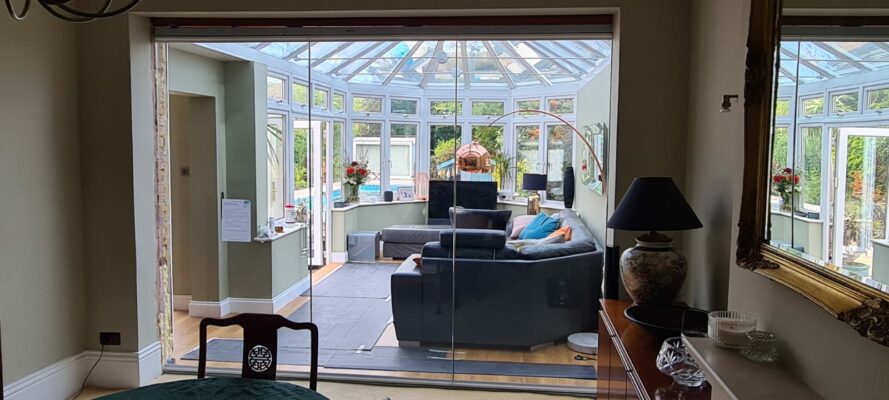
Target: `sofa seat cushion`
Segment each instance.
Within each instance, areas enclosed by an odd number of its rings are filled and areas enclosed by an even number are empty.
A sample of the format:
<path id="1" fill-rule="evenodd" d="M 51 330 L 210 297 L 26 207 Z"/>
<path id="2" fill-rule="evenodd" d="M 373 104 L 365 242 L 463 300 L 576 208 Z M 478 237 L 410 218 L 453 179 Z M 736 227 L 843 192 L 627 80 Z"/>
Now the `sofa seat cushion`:
<path id="1" fill-rule="evenodd" d="M 538 260 L 550 258 L 566 256 L 588 252 L 595 252 L 597 248 L 591 232 L 586 227 L 573 210 L 565 210 L 559 213 L 561 220 L 561 226 L 566 226 L 571 228 L 571 238 L 567 241 L 563 243 L 551 244 L 542 244 L 539 242 L 534 245 L 527 245 L 517 248 L 517 258 L 529 260 Z"/>
<path id="2" fill-rule="evenodd" d="M 382 230 L 382 241 L 386 242 L 423 244 L 439 240 L 439 236 L 442 229 L 448 228 L 448 226 L 434 225 L 392 225 Z"/>
<path id="3" fill-rule="evenodd" d="M 501 230 L 485 229 L 456 229 L 455 231 L 447 230 L 443 230 L 440 234 L 440 242 L 443 247 L 449 248 L 453 245 L 456 238 L 456 248 L 475 248 L 498 249 L 503 248 L 506 243 L 506 236 L 505 232 Z"/>

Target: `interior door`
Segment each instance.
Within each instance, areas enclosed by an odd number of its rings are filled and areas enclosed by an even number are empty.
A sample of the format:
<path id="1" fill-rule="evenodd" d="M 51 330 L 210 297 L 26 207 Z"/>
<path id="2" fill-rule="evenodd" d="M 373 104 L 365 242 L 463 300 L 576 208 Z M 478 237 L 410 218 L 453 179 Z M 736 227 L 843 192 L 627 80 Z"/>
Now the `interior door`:
<path id="1" fill-rule="evenodd" d="M 889 182 L 889 128 L 869 128 L 849 127 L 839 129 L 839 139 L 837 151 L 837 185 L 835 201 L 834 225 L 836 229 L 834 239 L 834 261 L 846 273 L 860 279 L 873 277 L 874 240 L 885 240 L 887 233 L 887 189 Z"/>

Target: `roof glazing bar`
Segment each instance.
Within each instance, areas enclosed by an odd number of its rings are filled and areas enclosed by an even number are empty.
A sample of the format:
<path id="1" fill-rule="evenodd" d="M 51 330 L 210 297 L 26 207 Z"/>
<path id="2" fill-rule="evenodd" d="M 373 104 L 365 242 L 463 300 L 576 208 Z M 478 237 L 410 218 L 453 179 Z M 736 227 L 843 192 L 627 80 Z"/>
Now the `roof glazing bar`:
<path id="1" fill-rule="evenodd" d="M 518 60 L 520 64 L 522 64 L 524 68 L 531 72 L 533 72 L 536 79 L 537 79 L 546 86 L 552 86 L 552 83 L 535 67 L 528 62 L 525 58 L 521 56 L 511 43 L 507 41 L 501 42 L 506 50 L 513 58 Z"/>
<path id="2" fill-rule="evenodd" d="M 342 80 L 348 82 L 356 76 L 360 74 L 363 70 L 367 68 L 372 64 L 377 61 L 377 57 L 383 56 L 390 50 L 396 46 L 401 42 L 392 42 L 388 45 L 384 47 L 382 51 L 369 59 L 352 73 Z"/>
<path id="3" fill-rule="evenodd" d="M 512 89 L 516 88 L 516 85 L 513 80 L 509 73 L 503 65 L 500 58 L 495 51 L 489 41 L 482 41 L 487 50 L 495 59 L 496 64 L 508 85 Z"/>
<path id="4" fill-rule="evenodd" d="M 540 47 L 535 44 L 528 41 L 524 41 L 525 44 L 533 49 L 542 55 L 544 55 L 549 58 L 549 61 L 558 68 L 571 75 L 578 80 L 582 80 L 581 76 L 573 72 L 554 59 L 559 57 L 555 56 L 547 50 Z M 567 62 L 571 64 L 576 68 L 583 70 L 583 68 L 580 68 L 576 65 L 565 60 Z"/>
<path id="5" fill-rule="evenodd" d="M 463 57 L 460 57 L 458 52 L 458 58 L 460 58 L 463 69 L 464 88 L 469 89 L 471 84 L 470 77 L 468 59 L 468 52 L 465 40 L 459 42 L 461 51 L 459 51 L 463 53 Z"/>
<path id="6" fill-rule="evenodd" d="M 288 61 L 292 60 L 293 59 L 308 48 L 311 44 L 308 42 L 306 42 L 295 49 L 286 55 L 282 57 L 283 60 Z"/>
<path id="7" fill-rule="evenodd" d="M 407 62 L 423 44 L 425 41 L 418 41 L 409 51 L 398 63 L 382 83 L 383 87 L 384 86 L 388 85 L 401 70 Z"/>
<path id="8" fill-rule="evenodd" d="M 553 41 L 552 43 L 570 54 L 574 56 L 580 61 L 586 64 L 590 67 L 594 69 L 598 66 L 589 60 L 585 57 L 577 53 L 571 49 L 556 41 Z"/>
<path id="9" fill-rule="evenodd" d="M 341 51 L 347 48 L 353 44 L 352 42 L 345 42 L 330 51 L 326 53 L 322 56 L 317 57 L 313 57 L 309 66 L 313 68 L 322 63 L 330 58 L 330 56 L 335 55 Z"/>
<path id="10" fill-rule="evenodd" d="M 847 53 L 841 52 L 834 48 L 833 46 L 823 42 L 814 42 L 815 45 L 820 48 L 840 58 L 854 66 L 860 70 L 867 72 L 872 71 L 872 69 L 857 61 L 853 58 Z"/>
<path id="11" fill-rule="evenodd" d="M 346 60 L 338 65 L 326 74 L 332 77 L 338 72 L 347 66 L 356 61 L 360 59 L 368 53 L 382 45 L 385 42 L 378 42 L 372 44 L 354 56 Z"/>
<path id="12" fill-rule="evenodd" d="M 424 68 L 424 72 L 423 77 L 420 84 L 420 88 L 425 88 L 432 74 L 435 64 L 437 55 L 442 51 L 443 47 L 443 41 L 438 41 L 434 50 L 431 55 L 431 57 L 428 62 Z"/>
<path id="13" fill-rule="evenodd" d="M 798 62 L 819 73 L 822 77 L 829 78 L 835 78 L 836 76 L 811 62 L 807 60 L 804 60 L 798 57 L 792 52 L 783 48 L 782 47 L 781 52 L 793 58 Z"/>

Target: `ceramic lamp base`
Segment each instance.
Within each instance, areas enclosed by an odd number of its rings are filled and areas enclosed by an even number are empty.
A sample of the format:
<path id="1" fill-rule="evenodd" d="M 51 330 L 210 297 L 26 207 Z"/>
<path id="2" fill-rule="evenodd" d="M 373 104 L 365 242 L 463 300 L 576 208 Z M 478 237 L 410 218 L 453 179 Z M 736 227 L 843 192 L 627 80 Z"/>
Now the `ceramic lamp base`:
<path id="1" fill-rule="evenodd" d="M 629 296 L 637 303 L 669 303 L 674 301 L 684 282 L 687 271 L 687 261 L 684 255 L 672 248 L 672 239 L 656 232 L 650 232 L 636 238 L 637 245 L 625 251 L 622 255 L 620 260 L 621 278 Z"/>

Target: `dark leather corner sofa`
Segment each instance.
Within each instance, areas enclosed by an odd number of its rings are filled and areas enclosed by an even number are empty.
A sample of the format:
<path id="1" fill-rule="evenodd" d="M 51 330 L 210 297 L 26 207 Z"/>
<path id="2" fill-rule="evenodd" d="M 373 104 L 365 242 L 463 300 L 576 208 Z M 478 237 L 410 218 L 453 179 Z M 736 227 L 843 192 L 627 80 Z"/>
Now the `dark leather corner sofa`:
<path id="1" fill-rule="evenodd" d="M 392 305 L 396 335 L 401 346 L 432 345 L 450 345 L 452 325 L 454 342 L 460 345 L 530 349 L 562 340 L 570 334 L 594 329 L 598 299 L 601 295 L 603 251 L 573 210 L 561 211 L 562 224 L 572 227 L 571 241 L 563 243 L 515 247 L 507 244 L 509 225 L 495 229 L 460 229 L 460 217 L 456 229 L 442 231 L 438 242 L 427 243 L 422 249 L 421 266 L 417 266 L 412 257 L 406 260 L 391 278 Z"/>

